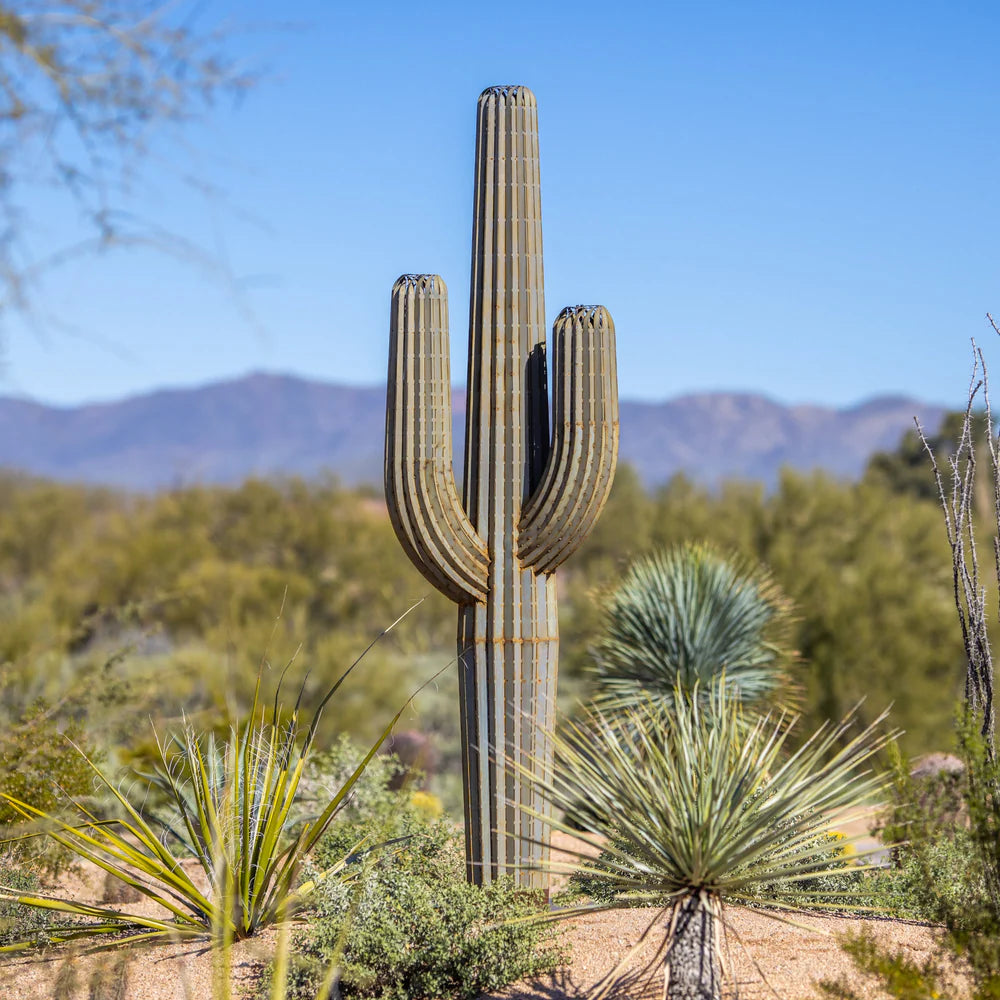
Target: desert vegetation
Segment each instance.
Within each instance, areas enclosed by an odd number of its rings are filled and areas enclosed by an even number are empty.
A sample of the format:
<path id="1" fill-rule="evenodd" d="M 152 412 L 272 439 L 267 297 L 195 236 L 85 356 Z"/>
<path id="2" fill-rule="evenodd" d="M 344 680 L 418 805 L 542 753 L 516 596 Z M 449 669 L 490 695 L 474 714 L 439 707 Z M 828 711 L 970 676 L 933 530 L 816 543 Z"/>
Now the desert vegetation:
<path id="1" fill-rule="evenodd" d="M 86 698 L 100 700 L 104 741 L 128 757 L 150 753 L 149 738 L 135 732 L 134 717 L 177 718 L 181 709 L 201 728 L 227 727 L 232 710 L 248 707 L 262 650 L 282 664 L 300 650 L 285 681 L 294 686 L 309 672 L 306 706 L 369 640 L 413 601 L 427 598 L 370 657 L 370 662 L 323 717 L 323 731 L 373 738 L 411 688 L 454 656 L 454 627 L 448 604 L 428 587 L 397 546 L 380 498 L 326 483 L 250 481 L 238 487 L 189 487 L 147 497 L 5 475 L 0 480 L 0 656 L 4 672 L 3 707 L 8 723 L 39 702 L 65 717 L 84 718 Z M 869 713 L 878 714 L 890 700 L 908 754 L 938 749 L 951 725 L 952 700 L 939 696 L 943 685 L 956 698 L 962 694 L 962 643 L 954 628 L 948 549 L 935 500 L 908 489 L 906 477 L 888 478 L 874 471 L 858 484 L 787 471 L 772 495 L 753 483 L 729 483 L 714 493 L 680 477 L 657 491 L 645 491 L 629 468 L 620 469 L 606 512 L 562 574 L 560 694 L 566 708 L 588 692 L 592 650 L 602 634 L 604 601 L 638 555 L 688 542 L 711 542 L 718 552 L 763 564 L 792 606 L 788 645 L 800 662 L 792 671 L 808 725 L 840 717 L 863 696 Z"/>
<path id="2" fill-rule="evenodd" d="M 563 955 L 537 900 L 502 880 L 485 888 L 467 886 L 456 825 L 460 802 L 452 608 L 423 582 L 397 545 L 380 497 L 331 482 L 250 481 L 236 487 L 186 487 L 146 497 L 6 474 L 0 480 L 0 624 L 4 853 L 3 947 L 15 949 L 47 942 L 202 937 L 221 946 L 279 925 L 278 959 L 258 987 L 261 996 L 471 997 L 554 966 Z M 669 996 L 716 995 L 722 980 L 715 960 L 694 973 L 682 955 L 715 955 L 724 904 L 884 913 L 937 922 L 962 968 L 992 969 L 978 941 L 995 939 L 995 770 L 989 737 L 974 721 L 954 730 L 969 653 L 955 619 L 953 566 L 938 497 L 917 483 L 913 438 L 875 458 L 860 483 L 786 472 L 774 493 L 736 481 L 712 492 L 681 478 L 651 493 L 623 468 L 600 523 L 561 576 L 562 717 L 556 782 L 547 789 L 590 850 L 557 903 L 566 914 L 599 907 L 651 904 L 671 916 L 662 954 Z M 882 838 L 901 842 L 891 869 L 871 869 L 830 831 L 829 813 L 889 793 L 889 731 L 896 730 L 895 802 Z M 958 749 L 967 775 L 948 791 L 952 820 L 935 820 L 908 782 L 905 755 Z M 53 886 L 63 869 L 94 861 L 127 888 L 163 905 L 168 915 L 63 897 Z M 939 965 L 912 967 L 861 937 L 848 942 L 861 971 L 903 976 L 940 992 Z M 418 731 L 434 745 L 437 762 L 428 775 L 377 752 L 394 725 Z M 947 473 L 947 452 L 987 455 L 973 410 L 967 422 L 952 417 L 928 444 Z M 990 510 L 991 494 L 965 486 L 965 515 Z M 996 599 L 996 581 L 985 574 L 973 587 L 983 608 Z M 961 901 L 934 888 L 962 873 Z M 830 995 L 851 996 L 851 983 L 830 983 Z"/>

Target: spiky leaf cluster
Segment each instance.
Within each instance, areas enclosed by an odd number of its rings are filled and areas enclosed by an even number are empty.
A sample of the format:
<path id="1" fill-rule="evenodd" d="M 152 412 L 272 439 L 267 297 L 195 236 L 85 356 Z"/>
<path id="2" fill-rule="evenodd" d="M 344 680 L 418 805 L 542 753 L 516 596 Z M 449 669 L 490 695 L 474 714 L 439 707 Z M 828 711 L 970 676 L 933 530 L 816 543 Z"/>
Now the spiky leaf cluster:
<path id="1" fill-rule="evenodd" d="M 592 673 L 598 686 L 597 703 L 604 709 L 628 708 L 649 698 L 667 707 L 674 703 L 674 691 L 691 692 L 698 688 L 706 696 L 724 671 L 728 684 L 747 702 L 761 701 L 787 687 L 787 668 L 793 658 L 790 643 L 790 604 L 766 570 L 738 557 L 724 557 L 708 545 L 689 543 L 636 560 L 612 596 L 605 614 L 605 632 L 596 650 Z"/>
<path id="2" fill-rule="evenodd" d="M 651 699 L 610 715 L 594 709 L 556 735 L 559 771 L 543 790 L 559 808 L 570 809 L 581 800 L 589 802 L 590 835 L 583 837 L 602 850 L 599 862 L 580 855 L 583 864 L 570 867 L 606 884 L 605 906 L 636 902 L 665 906 L 693 894 L 734 902 L 757 902 L 762 887 L 769 887 L 769 905 L 791 908 L 842 907 L 839 890 L 816 891 L 816 878 L 843 873 L 843 863 L 830 848 L 831 818 L 859 808 L 884 788 L 885 779 L 869 769 L 873 757 L 892 736 L 878 731 L 882 719 L 852 735 L 852 718 L 822 727 L 795 750 L 788 745 L 794 719 L 784 715 L 747 720 L 740 702 L 721 677 L 703 698 L 676 690 L 672 709 Z"/>

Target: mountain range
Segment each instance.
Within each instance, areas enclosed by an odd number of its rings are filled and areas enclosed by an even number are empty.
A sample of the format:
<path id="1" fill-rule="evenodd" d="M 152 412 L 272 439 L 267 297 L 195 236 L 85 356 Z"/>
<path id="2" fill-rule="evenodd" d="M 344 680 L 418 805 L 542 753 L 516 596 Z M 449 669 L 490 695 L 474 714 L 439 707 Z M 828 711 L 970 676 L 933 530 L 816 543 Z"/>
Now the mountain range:
<path id="1" fill-rule="evenodd" d="M 159 390 L 113 402 L 59 408 L 17 397 L 0 397 L 0 465 L 33 474 L 144 491 L 195 483 L 236 483 L 251 475 L 299 475 L 308 477 L 330 472 L 347 484 L 381 483 L 385 388 L 332 384 L 283 375 L 256 373 L 237 379 L 191 388 Z M 840 477 L 858 477 L 872 452 L 894 447 L 916 416 L 930 429 L 936 428 L 945 411 L 941 407 L 898 396 L 879 397 L 842 409 L 813 405 L 786 406 L 757 394 L 713 392 L 680 396 L 661 403 L 621 400 L 621 459 L 634 465 L 646 485 L 658 485 L 679 471 L 710 486 L 726 478 L 751 478 L 773 485 L 783 465 L 805 470 L 820 468 Z M 457 391 L 453 398 L 458 455 L 464 423 L 465 395 Z"/>

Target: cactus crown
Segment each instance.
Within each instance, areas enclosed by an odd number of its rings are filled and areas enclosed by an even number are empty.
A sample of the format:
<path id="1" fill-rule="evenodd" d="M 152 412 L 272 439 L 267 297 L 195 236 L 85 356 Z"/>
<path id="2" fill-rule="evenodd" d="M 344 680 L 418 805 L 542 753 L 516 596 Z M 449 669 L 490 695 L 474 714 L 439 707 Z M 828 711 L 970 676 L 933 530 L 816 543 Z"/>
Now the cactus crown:
<path id="1" fill-rule="evenodd" d="M 397 279 L 394 285 L 394 290 L 405 289 L 416 289 L 423 290 L 432 289 L 436 286 L 445 284 L 440 276 L 433 274 L 414 274 L 403 274 Z"/>
<path id="2" fill-rule="evenodd" d="M 536 103 L 535 95 L 530 89 L 522 85 L 497 85 L 485 88 L 480 96 L 480 101 L 493 97 L 523 97 L 525 101 L 533 104 Z"/>

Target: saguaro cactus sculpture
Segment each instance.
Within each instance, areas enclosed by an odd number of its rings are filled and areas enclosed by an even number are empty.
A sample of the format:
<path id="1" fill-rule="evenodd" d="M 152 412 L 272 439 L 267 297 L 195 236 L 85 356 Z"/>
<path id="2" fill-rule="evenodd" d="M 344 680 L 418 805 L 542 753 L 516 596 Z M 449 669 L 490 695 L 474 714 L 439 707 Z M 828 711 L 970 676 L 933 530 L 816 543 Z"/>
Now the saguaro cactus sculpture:
<path id="1" fill-rule="evenodd" d="M 391 520 L 404 549 L 428 580 L 459 605 L 458 645 L 464 770 L 467 866 L 470 880 L 484 883 L 503 873 L 516 873 L 522 885 L 544 889 L 547 877 L 536 867 L 548 854 L 542 843 L 545 804 L 509 761 L 546 774 L 552 765 L 548 737 L 554 719 L 558 641 L 554 571 L 587 535 L 607 499 L 617 458 L 618 420 L 614 325 L 601 305 L 564 308 L 553 326 L 553 433 L 550 438 L 546 361 L 537 115 L 535 96 L 524 86 L 487 88 L 478 104 L 464 487 L 464 502 L 460 502 L 453 475 L 447 289 L 438 275 L 402 275 L 392 289 L 384 483 Z"/>

